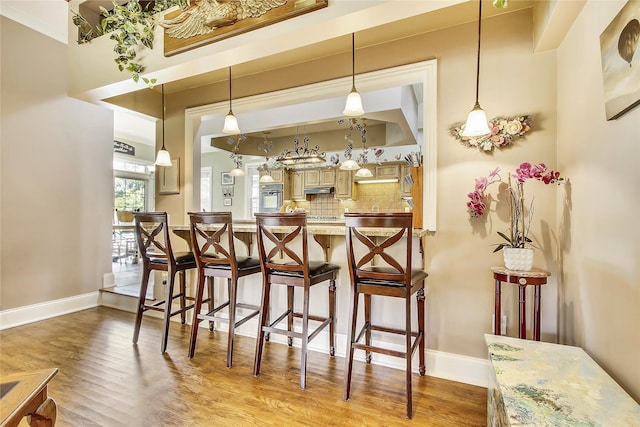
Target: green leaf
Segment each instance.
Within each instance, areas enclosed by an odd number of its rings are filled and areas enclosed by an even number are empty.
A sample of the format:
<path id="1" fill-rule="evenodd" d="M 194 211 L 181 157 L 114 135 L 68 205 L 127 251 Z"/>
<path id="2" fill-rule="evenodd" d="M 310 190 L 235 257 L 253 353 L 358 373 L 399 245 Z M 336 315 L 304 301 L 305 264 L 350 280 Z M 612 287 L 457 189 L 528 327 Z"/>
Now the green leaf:
<path id="1" fill-rule="evenodd" d="M 504 239 L 509 242 L 512 243 L 510 238 L 508 237 L 503 233 L 498 231 L 497 234 Z"/>
<path id="2" fill-rule="evenodd" d="M 506 244 L 498 244 L 494 250 L 493 249 L 493 253 L 497 252 L 501 250 L 505 247 L 506 247 L 510 246 Z"/>

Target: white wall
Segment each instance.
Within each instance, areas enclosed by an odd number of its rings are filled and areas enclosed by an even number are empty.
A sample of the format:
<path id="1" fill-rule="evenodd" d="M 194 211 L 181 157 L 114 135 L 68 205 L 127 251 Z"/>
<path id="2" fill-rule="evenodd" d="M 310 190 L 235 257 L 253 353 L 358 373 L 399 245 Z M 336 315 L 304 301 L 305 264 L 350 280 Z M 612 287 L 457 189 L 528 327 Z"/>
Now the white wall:
<path id="1" fill-rule="evenodd" d="M 640 334 L 637 329 L 640 324 L 640 170 L 637 163 L 640 158 L 640 108 L 636 108 L 615 121 L 606 121 L 600 52 L 599 36 L 626 2 L 622 1 L 589 1 L 568 34 L 558 51 L 558 158 L 560 167 L 571 180 L 567 201 L 558 208 L 562 246 L 558 302 L 560 339 L 563 343 L 581 346 L 636 399 L 640 401 Z"/>
<path id="2" fill-rule="evenodd" d="M 93 298 L 97 304 L 97 291 L 102 285 L 103 274 L 111 271 L 110 242 L 113 186 L 112 182 L 113 120 L 111 111 L 67 96 L 67 46 L 3 17 L 1 24 L 1 172 L 0 260 L 1 266 L 0 311 L 96 292 Z"/>

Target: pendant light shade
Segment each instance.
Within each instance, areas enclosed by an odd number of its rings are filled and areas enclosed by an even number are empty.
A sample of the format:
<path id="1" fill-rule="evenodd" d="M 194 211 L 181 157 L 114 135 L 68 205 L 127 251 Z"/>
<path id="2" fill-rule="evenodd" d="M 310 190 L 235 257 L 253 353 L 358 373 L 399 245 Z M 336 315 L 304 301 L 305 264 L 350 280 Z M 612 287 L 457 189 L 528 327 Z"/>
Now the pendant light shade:
<path id="1" fill-rule="evenodd" d="M 345 170 L 356 170 L 361 169 L 359 165 L 355 160 L 351 159 L 347 159 L 341 164 L 340 169 Z"/>
<path id="2" fill-rule="evenodd" d="M 232 176 L 245 176 L 245 171 L 242 169 L 237 167 L 233 169 L 228 173 Z"/>
<path id="3" fill-rule="evenodd" d="M 224 123 L 223 132 L 229 134 L 239 134 L 240 131 L 237 119 L 233 113 L 232 108 L 232 89 L 231 70 L 230 66 L 228 70 L 229 72 L 229 111 L 225 119 Z"/>
<path id="4" fill-rule="evenodd" d="M 270 183 L 274 182 L 274 180 L 272 176 L 268 174 L 265 174 L 261 176 L 259 180 L 260 183 Z"/>
<path id="5" fill-rule="evenodd" d="M 162 96 L 162 148 L 158 151 L 156 159 L 154 163 L 157 166 L 161 166 L 168 167 L 172 166 L 171 157 L 170 159 L 170 154 L 167 149 L 166 151 L 165 144 L 165 106 L 164 87 L 164 83 L 161 88 Z"/>
<path id="6" fill-rule="evenodd" d="M 476 92 L 475 105 L 469 114 L 463 131 L 460 135 L 467 137 L 474 137 L 486 135 L 490 133 L 487 118 L 479 103 L 479 81 L 480 69 L 481 35 L 482 4 L 482 0 L 479 0 L 478 36 L 477 61 L 476 84 Z"/>
<path id="7" fill-rule="evenodd" d="M 356 177 L 373 177 L 373 173 L 367 168 L 365 167 L 363 167 L 359 169 L 355 174 Z"/>
<path id="8" fill-rule="evenodd" d="M 345 108 L 343 114 L 347 116 L 359 116 L 365 113 L 362 104 L 361 96 L 356 89 L 355 84 L 355 36 L 352 32 L 352 89 L 347 98 Z"/>

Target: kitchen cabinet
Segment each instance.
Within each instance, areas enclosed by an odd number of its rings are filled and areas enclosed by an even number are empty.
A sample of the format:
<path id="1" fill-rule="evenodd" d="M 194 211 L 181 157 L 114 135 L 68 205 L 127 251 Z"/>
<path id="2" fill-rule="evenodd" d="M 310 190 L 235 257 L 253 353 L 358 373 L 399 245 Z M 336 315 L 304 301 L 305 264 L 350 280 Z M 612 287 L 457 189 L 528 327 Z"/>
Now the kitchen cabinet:
<path id="1" fill-rule="evenodd" d="M 333 168 L 322 168 L 324 169 L 320 169 L 320 186 L 335 186 L 336 184 L 336 170 Z"/>
<path id="2" fill-rule="evenodd" d="M 304 182 L 303 187 L 310 187 L 319 186 L 320 184 L 320 170 L 318 169 L 307 169 L 305 170 L 304 171 Z"/>
<path id="3" fill-rule="evenodd" d="M 399 165 L 388 165 L 376 165 L 374 173 L 375 179 L 399 179 Z"/>
<path id="4" fill-rule="evenodd" d="M 400 164 L 396 163 L 397 164 L 390 164 L 376 165 L 370 164 L 364 165 L 372 172 L 373 176 L 369 177 L 359 177 L 356 175 L 354 175 L 353 180 L 356 182 L 371 180 L 388 179 L 394 179 L 398 180 L 401 179 L 400 174 Z"/>
<path id="5" fill-rule="evenodd" d="M 273 179 L 274 184 L 275 183 L 283 183 L 284 179 L 284 169 L 272 169 L 271 171 L 270 169 L 270 174 Z"/>
<path id="6" fill-rule="evenodd" d="M 300 170 L 293 170 L 290 174 L 290 179 L 291 199 L 296 200 L 305 200 L 304 190 L 305 180 L 304 181 L 305 176 L 305 172 Z"/>
<path id="7" fill-rule="evenodd" d="M 335 192 L 335 197 L 339 199 L 351 199 L 353 195 L 352 175 L 352 171 L 346 170 L 337 169 L 335 172 L 336 183 Z"/>

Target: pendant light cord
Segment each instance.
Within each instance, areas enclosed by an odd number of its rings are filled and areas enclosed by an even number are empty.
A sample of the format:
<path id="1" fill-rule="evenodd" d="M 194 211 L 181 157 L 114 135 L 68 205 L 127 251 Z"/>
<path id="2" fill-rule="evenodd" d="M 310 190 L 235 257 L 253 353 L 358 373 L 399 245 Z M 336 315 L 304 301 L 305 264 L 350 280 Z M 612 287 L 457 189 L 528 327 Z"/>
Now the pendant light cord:
<path id="1" fill-rule="evenodd" d="M 231 68 L 230 66 L 228 70 L 229 74 L 229 102 L 230 108 L 229 107 L 230 114 L 232 111 L 232 92 L 231 73 Z"/>
<path id="2" fill-rule="evenodd" d="M 352 33 L 352 90 L 355 90 L 355 35 L 356 34 Z"/>
<path id="3" fill-rule="evenodd" d="M 481 38 L 481 30 L 482 8 L 482 0 L 479 0 L 479 7 L 478 30 L 478 39 L 477 58 L 477 62 L 476 85 L 476 105 L 480 104 L 479 103 L 479 86 L 480 64 L 480 60 Z"/>
<path id="4" fill-rule="evenodd" d="M 165 100 L 164 89 L 164 85 L 163 83 L 161 87 L 162 99 L 162 146 L 161 150 L 165 150 L 166 152 L 165 145 Z"/>

